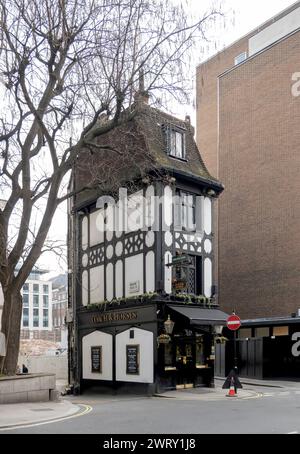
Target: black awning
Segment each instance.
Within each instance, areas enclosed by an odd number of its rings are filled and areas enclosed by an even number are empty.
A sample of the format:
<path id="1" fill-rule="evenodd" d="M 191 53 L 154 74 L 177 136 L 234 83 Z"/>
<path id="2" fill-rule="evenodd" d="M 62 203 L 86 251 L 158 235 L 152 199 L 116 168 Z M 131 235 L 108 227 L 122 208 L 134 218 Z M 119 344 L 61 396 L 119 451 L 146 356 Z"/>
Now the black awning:
<path id="1" fill-rule="evenodd" d="M 185 317 L 189 320 L 191 325 L 198 326 L 205 325 L 207 326 L 226 325 L 226 321 L 229 315 L 217 309 L 210 309 L 199 307 L 193 307 L 169 305 L 168 306 L 170 309 Z"/>

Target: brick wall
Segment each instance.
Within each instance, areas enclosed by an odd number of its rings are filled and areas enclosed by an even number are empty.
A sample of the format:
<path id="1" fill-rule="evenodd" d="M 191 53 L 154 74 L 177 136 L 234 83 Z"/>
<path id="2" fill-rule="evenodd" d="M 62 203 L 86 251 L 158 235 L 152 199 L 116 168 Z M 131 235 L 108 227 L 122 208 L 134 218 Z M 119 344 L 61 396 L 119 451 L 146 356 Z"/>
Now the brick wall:
<path id="1" fill-rule="evenodd" d="M 300 115 L 300 98 L 294 98 L 291 93 L 292 73 L 300 71 L 299 48 L 300 33 L 297 33 L 272 47 L 220 77 L 219 113 L 220 117 L 219 144 L 219 177 L 225 186 L 225 191 L 219 203 L 219 272 L 220 302 L 224 310 L 231 310 L 234 306 L 242 317 L 258 317 L 288 315 L 300 308 Z"/>

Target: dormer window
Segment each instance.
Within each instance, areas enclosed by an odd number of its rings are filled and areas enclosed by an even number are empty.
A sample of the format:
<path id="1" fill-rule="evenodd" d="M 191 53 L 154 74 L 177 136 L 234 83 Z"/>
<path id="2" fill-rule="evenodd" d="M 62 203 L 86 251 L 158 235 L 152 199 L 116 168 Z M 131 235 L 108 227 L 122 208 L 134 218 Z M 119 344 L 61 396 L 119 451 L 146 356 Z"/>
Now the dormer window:
<path id="1" fill-rule="evenodd" d="M 181 159 L 185 159 L 185 140 L 184 132 L 179 130 L 171 129 L 170 151 L 170 155 L 177 158 Z"/>
<path id="2" fill-rule="evenodd" d="M 171 125 L 164 126 L 166 138 L 167 152 L 171 157 L 183 160 L 186 160 L 186 156 L 185 135 L 185 130 L 179 127 Z"/>

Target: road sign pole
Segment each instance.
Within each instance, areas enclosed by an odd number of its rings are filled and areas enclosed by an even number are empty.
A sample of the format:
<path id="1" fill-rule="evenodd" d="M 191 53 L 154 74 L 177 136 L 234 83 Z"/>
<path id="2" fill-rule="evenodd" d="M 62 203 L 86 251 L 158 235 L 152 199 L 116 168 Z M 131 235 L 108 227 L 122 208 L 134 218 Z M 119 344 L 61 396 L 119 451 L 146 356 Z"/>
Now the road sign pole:
<path id="1" fill-rule="evenodd" d="M 234 368 L 237 368 L 238 367 L 237 350 L 237 331 L 234 331 Z"/>
<path id="2" fill-rule="evenodd" d="M 237 334 L 236 334 L 238 330 L 241 326 L 241 321 L 239 317 L 235 314 L 235 310 L 234 310 L 231 316 L 228 317 L 227 322 L 227 328 L 232 331 L 234 332 L 233 335 L 233 354 L 233 364 L 234 362 L 233 366 L 236 371 L 238 367 L 237 346 Z"/>

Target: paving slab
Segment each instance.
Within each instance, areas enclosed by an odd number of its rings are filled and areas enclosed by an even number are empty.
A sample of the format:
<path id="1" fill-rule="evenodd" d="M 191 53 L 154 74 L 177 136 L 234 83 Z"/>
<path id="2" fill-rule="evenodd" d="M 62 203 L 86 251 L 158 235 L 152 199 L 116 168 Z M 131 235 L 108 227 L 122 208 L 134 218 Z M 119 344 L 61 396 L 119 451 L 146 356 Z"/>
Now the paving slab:
<path id="1" fill-rule="evenodd" d="M 278 379 L 268 380 L 270 379 L 261 380 L 246 378 L 239 377 L 240 380 L 243 385 L 247 385 L 263 387 L 286 388 L 299 388 L 300 391 L 300 379 L 290 380 L 292 379 Z M 215 380 L 216 384 L 223 383 L 224 383 L 225 379 L 226 378 L 220 377 L 215 377 Z"/>
<path id="2" fill-rule="evenodd" d="M 2 404 L 0 407 L 0 430 L 15 426 L 32 424 L 57 419 L 64 418 L 76 414 L 80 410 L 79 406 L 66 400 L 62 400 L 58 402 L 46 402 L 10 404 Z"/>
<path id="3" fill-rule="evenodd" d="M 228 390 L 223 390 L 220 386 L 212 389 L 205 389 L 199 388 L 179 390 L 169 391 L 165 392 L 161 394 L 156 394 L 155 397 L 167 398 L 171 399 L 182 400 L 201 400 L 205 401 L 210 400 L 222 400 L 227 398 Z M 228 398 L 232 400 L 243 399 L 255 398 L 260 396 L 260 394 L 253 390 L 245 389 L 238 390 L 238 391 L 236 396 Z"/>

